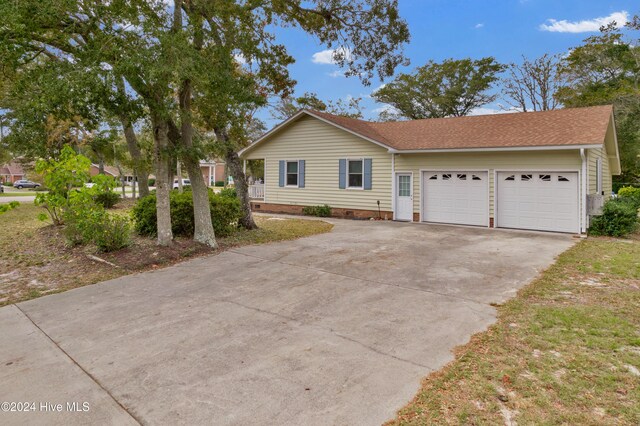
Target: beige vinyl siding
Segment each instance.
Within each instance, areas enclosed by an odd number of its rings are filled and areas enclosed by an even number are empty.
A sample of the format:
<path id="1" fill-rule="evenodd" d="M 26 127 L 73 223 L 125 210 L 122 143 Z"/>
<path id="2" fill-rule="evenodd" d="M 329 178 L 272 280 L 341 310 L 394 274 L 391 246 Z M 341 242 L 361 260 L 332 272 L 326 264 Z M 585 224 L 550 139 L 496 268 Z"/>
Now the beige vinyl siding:
<path id="1" fill-rule="evenodd" d="M 391 211 L 391 157 L 387 149 L 312 117 L 306 116 L 291 124 L 289 128 L 273 136 L 245 154 L 244 159 L 265 159 L 265 203 L 300 205 L 318 205 L 327 204 L 331 207 L 372 210 L 377 210 L 376 200 L 380 200 L 382 210 Z M 339 159 L 372 158 L 372 190 L 352 189 L 339 189 Z M 305 188 L 279 187 L 279 160 L 305 160 Z"/>
<path id="2" fill-rule="evenodd" d="M 602 158 L 602 187 L 606 199 L 609 199 L 612 189 L 612 178 L 609 161 L 606 151 L 603 144 L 603 148 L 597 149 L 589 149 L 587 153 L 588 175 L 589 180 L 588 191 L 589 194 L 593 194 L 597 193 L 597 159 Z"/>
<path id="3" fill-rule="evenodd" d="M 555 151 L 529 151 L 458 153 L 404 154 L 396 154 L 395 167 L 396 172 L 406 171 L 413 172 L 414 200 L 414 212 L 419 214 L 421 199 L 420 193 L 421 177 L 420 170 L 429 169 L 435 170 L 468 171 L 474 170 L 483 171 L 488 171 L 489 183 L 489 217 L 494 218 L 494 182 L 496 170 L 509 171 L 517 171 L 521 170 L 536 171 L 552 170 L 559 171 L 581 171 L 581 158 L 578 150 L 559 150 Z"/>

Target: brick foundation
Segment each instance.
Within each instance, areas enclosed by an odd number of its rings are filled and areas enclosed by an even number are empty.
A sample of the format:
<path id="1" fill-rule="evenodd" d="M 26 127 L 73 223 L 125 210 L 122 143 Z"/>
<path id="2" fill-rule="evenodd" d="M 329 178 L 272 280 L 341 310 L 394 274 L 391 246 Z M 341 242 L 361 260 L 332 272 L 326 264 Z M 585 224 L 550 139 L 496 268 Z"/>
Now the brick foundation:
<path id="1" fill-rule="evenodd" d="M 490 228 L 494 228 L 494 218 L 490 218 L 489 221 L 489 226 Z"/>
<path id="2" fill-rule="evenodd" d="M 252 211 L 256 212 L 273 213 L 278 213 L 298 215 L 302 215 L 302 209 L 306 206 L 297 205 L 277 204 L 257 202 L 253 201 L 251 204 Z M 349 209 L 339 208 L 335 208 L 331 207 L 332 217 L 342 218 L 363 219 L 378 218 L 378 210 L 372 210 Z M 393 220 L 393 213 L 389 211 L 381 211 L 380 215 L 382 219 Z"/>

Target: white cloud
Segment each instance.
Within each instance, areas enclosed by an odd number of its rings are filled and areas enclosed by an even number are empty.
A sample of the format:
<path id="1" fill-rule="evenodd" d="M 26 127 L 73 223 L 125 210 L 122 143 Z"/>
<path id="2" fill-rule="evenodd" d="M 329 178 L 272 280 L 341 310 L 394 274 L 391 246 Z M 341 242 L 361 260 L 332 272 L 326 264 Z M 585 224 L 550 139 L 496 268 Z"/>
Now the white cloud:
<path id="1" fill-rule="evenodd" d="M 393 106 L 389 104 L 383 104 L 383 105 L 379 107 L 372 110 L 372 113 L 379 114 L 383 112 L 395 113 L 399 113 L 399 110 L 398 110 Z"/>
<path id="2" fill-rule="evenodd" d="M 233 55 L 234 60 L 241 65 L 245 65 L 247 64 L 247 60 L 246 59 L 242 54 L 238 53 Z"/>
<path id="3" fill-rule="evenodd" d="M 333 78 L 344 77 L 344 71 L 340 70 L 336 70 L 326 74 Z"/>
<path id="4" fill-rule="evenodd" d="M 595 18 L 590 20 L 585 20 L 573 22 L 562 20 L 548 19 L 546 23 L 539 26 L 540 30 L 544 31 L 566 33 L 598 32 L 601 26 L 606 26 L 614 20 L 620 27 L 628 22 L 628 11 L 621 11 L 619 12 L 614 12 L 608 16 Z"/>
<path id="5" fill-rule="evenodd" d="M 479 29 L 484 27 L 484 23 L 479 23 L 474 26 L 475 29 Z"/>
<path id="6" fill-rule="evenodd" d="M 516 109 L 510 109 L 506 110 L 501 108 L 499 104 L 497 108 L 487 107 L 479 107 L 473 110 L 468 114 L 472 116 L 487 115 L 501 114 L 522 112 Z"/>
<path id="7" fill-rule="evenodd" d="M 329 49 L 314 53 L 312 57 L 312 62 L 319 64 L 335 64 L 334 55 L 336 51 L 343 53 L 348 61 L 351 57 L 350 50 L 342 47 L 338 49 Z"/>

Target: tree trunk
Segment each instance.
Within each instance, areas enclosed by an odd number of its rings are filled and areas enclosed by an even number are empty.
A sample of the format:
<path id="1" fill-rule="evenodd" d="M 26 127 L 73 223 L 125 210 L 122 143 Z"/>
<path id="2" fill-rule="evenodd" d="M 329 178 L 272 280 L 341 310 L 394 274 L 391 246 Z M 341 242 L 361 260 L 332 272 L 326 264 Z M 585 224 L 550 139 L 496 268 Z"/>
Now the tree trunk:
<path id="1" fill-rule="evenodd" d="M 194 209 L 194 240 L 214 248 L 218 248 L 212 223 L 211 212 L 211 208 L 209 198 L 209 190 L 205 182 L 200 168 L 199 159 L 194 156 L 193 141 L 193 130 L 191 114 L 191 84 L 189 80 L 184 80 L 180 90 L 179 97 L 181 113 L 181 142 L 185 149 L 186 155 L 184 155 L 183 161 L 187 170 L 191 184 Z"/>
<path id="2" fill-rule="evenodd" d="M 104 165 L 104 159 L 102 155 L 99 155 L 98 172 L 98 174 L 103 175 L 105 174 Z"/>
<path id="3" fill-rule="evenodd" d="M 148 183 L 149 175 L 149 171 L 141 152 L 133 126 L 127 114 L 121 113 L 119 117 L 124 133 L 129 152 L 132 158 L 133 162 L 134 175 L 138 177 L 139 183 L 139 192 L 141 198 L 149 195 L 149 188 Z M 116 80 L 116 84 L 119 95 L 126 99 L 126 94 L 125 85 L 123 77 L 118 77 Z"/>
<path id="4" fill-rule="evenodd" d="M 136 195 L 137 177 L 135 170 L 134 171 L 133 175 L 132 188 L 132 199 L 136 199 L 137 198 Z"/>
<path id="5" fill-rule="evenodd" d="M 242 163 L 236 151 L 230 148 L 229 144 L 225 144 L 227 148 L 225 155 L 226 167 L 229 174 L 233 177 L 237 196 L 240 202 L 243 215 L 240 221 L 240 225 L 248 230 L 257 229 L 258 227 L 253 218 L 250 202 L 247 179 L 243 169 Z"/>
<path id="6" fill-rule="evenodd" d="M 169 180 L 168 180 L 170 169 L 167 150 L 169 145 L 168 132 L 168 126 L 166 121 L 158 117 L 152 117 L 152 121 L 154 130 L 156 170 L 156 194 L 157 232 L 157 241 L 158 245 L 167 246 L 171 244 L 173 239 L 171 223 L 169 194 L 170 194 Z"/>
<path id="7" fill-rule="evenodd" d="M 121 116 L 120 119 L 123 129 L 129 152 L 133 160 L 133 164 L 134 175 L 138 177 L 139 193 L 141 198 L 149 195 L 149 188 L 148 183 L 149 175 L 149 171 L 142 156 L 142 154 L 138 144 L 136 134 L 130 121 L 126 116 Z"/>
<path id="8" fill-rule="evenodd" d="M 183 193 L 182 171 L 181 167 L 180 160 L 178 159 L 176 164 L 176 168 L 177 172 L 176 173 L 178 177 L 178 189 L 179 193 Z"/>

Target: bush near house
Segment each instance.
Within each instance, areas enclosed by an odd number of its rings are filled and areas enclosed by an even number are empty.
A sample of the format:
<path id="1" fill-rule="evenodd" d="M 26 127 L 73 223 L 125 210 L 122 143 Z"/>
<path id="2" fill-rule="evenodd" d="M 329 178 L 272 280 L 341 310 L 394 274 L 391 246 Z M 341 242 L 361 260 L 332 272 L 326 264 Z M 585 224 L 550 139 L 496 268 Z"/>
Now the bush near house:
<path id="1" fill-rule="evenodd" d="M 331 210 L 330 206 L 326 205 L 312 206 L 305 206 L 302 211 L 304 215 L 323 217 L 331 217 Z"/>
<path id="2" fill-rule="evenodd" d="M 216 236 L 224 237 L 233 233 L 242 214 L 239 201 L 235 196 L 216 194 L 210 191 L 209 196 L 213 226 Z M 193 201 L 191 191 L 187 190 L 181 193 L 173 190 L 170 194 L 170 209 L 173 234 L 177 236 L 193 236 L 194 231 L 193 210 Z M 132 210 L 132 215 L 136 232 L 141 235 L 153 236 L 157 235 L 156 195 L 153 193 L 139 200 Z"/>
<path id="3" fill-rule="evenodd" d="M 640 188 L 634 187 L 628 186 L 630 187 L 624 187 L 619 189 L 618 193 L 618 197 L 622 199 L 628 199 L 635 203 L 638 208 L 640 208 Z"/>
<path id="4" fill-rule="evenodd" d="M 224 181 L 216 181 L 214 185 L 216 187 L 224 187 Z"/>
<path id="5" fill-rule="evenodd" d="M 609 200 L 604 204 L 602 215 L 593 217 L 589 229 L 589 234 L 594 235 L 603 235 L 617 237 L 623 237 L 637 230 L 639 221 L 638 212 L 639 204 L 633 197 L 620 197 L 618 198 Z"/>

